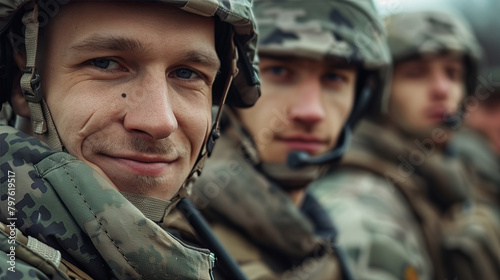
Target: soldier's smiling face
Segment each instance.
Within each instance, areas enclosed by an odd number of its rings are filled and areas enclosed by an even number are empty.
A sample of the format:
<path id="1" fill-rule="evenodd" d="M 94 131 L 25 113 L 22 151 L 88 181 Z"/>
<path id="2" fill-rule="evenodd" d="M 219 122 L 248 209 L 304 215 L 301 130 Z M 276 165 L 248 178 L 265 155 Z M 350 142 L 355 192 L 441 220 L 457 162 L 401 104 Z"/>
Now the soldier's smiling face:
<path id="1" fill-rule="evenodd" d="M 325 60 L 317 60 L 304 57 L 260 55 L 260 66 L 262 86 L 262 96 L 252 108 L 238 110 L 240 117 L 254 139 L 263 162 L 280 163 L 285 163 L 289 153 L 294 150 L 304 151 L 311 155 L 317 155 L 325 153 L 335 145 L 339 134 L 347 119 L 353 106 L 355 90 L 356 74 L 356 67 L 343 65 Z"/>
<path id="2" fill-rule="evenodd" d="M 193 166 L 211 123 L 211 95 L 212 85 L 220 65 L 215 49 L 213 19 L 207 18 L 184 12 L 174 7 L 157 3 L 76 2 L 65 5 L 44 30 L 43 56 L 41 72 L 43 89 L 58 132 L 66 150 L 104 175 L 121 191 L 141 194 L 169 200 L 178 190 Z"/>

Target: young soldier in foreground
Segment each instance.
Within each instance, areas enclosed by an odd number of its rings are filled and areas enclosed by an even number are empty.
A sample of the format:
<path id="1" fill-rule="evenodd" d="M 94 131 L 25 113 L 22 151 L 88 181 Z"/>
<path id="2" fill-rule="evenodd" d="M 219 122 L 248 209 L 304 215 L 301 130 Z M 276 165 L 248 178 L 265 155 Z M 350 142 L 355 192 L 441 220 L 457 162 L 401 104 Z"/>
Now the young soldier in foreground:
<path id="1" fill-rule="evenodd" d="M 216 234 L 241 266 L 245 274 L 251 279 L 350 279 L 341 255 L 335 246 L 335 227 L 313 198 L 305 194 L 309 183 L 320 175 L 324 166 L 339 159 L 345 150 L 356 115 L 363 113 L 368 96 L 380 94 L 384 86 L 387 68 L 390 60 L 382 26 L 371 1 L 326 1 L 255 1 L 254 12 L 258 20 L 260 44 L 258 48 L 262 81 L 262 97 L 255 107 L 247 109 L 230 108 L 223 119 L 221 142 L 196 186 L 193 201 L 202 209 Z"/>
<path id="2" fill-rule="evenodd" d="M 259 95 L 257 69 L 254 62 L 256 36 L 250 3 L 246 1 L 136 1 L 132 2 L 76 1 L 45 2 L 26 1 L 2 1 L 0 6 L 2 39 L 2 60 L 13 75 L 2 80 L 2 95 L 8 94 L 16 114 L 31 118 L 33 133 L 45 143 L 8 126 L 0 126 L 1 162 L 1 232 L 0 278 L 15 279 L 90 279 L 210 279 L 215 256 L 207 250 L 188 246 L 163 228 L 161 222 L 181 198 L 185 197 L 216 137 L 217 124 L 211 127 L 211 103 L 223 103 L 234 76 L 236 84 L 228 96 L 235 105 L 251 106 Z M 241 68 L 237 73 L 236 62 Z"/>
<path id="3" fill-rule="evenodd" d="M 386 19 L 389 45 L 394 63 L 390 96 L 385 100 L 381 100 L 382 112 L 361 123 L 357 129 L 351 149 L 346 155 L 340 168 L 311 185 L 311 192 L 327 210 L 339 227 L 339 245 L 348 252 L 350 266 L 359 279 L 498 279 L 499 247 L 498 220 L 474 198 L 476 186 L 452 148 L 448 143 L 456 127 L 460 122 L 461 104 L 466 94 L 474 92 L 480 52 L 477 42 L 464 22 L 448 9 L 434 10 L 430 7 L 394 14 Z"/>

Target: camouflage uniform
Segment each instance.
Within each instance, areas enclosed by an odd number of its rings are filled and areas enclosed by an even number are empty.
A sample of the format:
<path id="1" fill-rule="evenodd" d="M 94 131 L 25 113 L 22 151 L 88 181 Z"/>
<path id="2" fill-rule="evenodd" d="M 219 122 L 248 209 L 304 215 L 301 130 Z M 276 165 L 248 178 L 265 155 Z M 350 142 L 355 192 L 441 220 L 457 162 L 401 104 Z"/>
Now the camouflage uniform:
<path id="1" fill-rule="evenodd" d="M 382 125 L 366 121 L 359 126 L 351 148 L 346 155 L 341 166 L 332 173 L 320 179 L 310 187 L 311 193 L 320 200 L 321 204 L 327 206 L 339 229 L 339 243 L 348 253 L 349 259 L 359 275 L 360 279 L 412 279 L 410 275 L 416 275 L 420 279 L 446 279 L 443 269 L 441 246 L 438 236 L 444 231 L 440 215 L 449 209 L 468 204 L 470 199 L 470 179 L 466 176 L 467 172 L 456 157 L 431 149 L 428 140 L 420 141 L 386 128 Z"/>
<path id="2" fill-rule="evenodd" d="M 0 279 L 213 279 L 212 273 L 215 257 L 210 251 L 186 244 L 161 223 L 180 199 L 189 193 L 192 182 L 200 172 L 205 156 L 211 152 L 218 128 L 218 118 L 214 123 L 191 174 L 171 202 L 132 194 L 121 193 L 93 169 L 68 153 L 61 151 L 60 139 L 54 139 L 55 132 L 50 114 L 35 114 L 41 107 L 46 105 L 43 95 L 36 98 L 41 92 L 36 90 L 35 74 L 36 41 L 38 26 L 36 12 L 43 13 L 66 3 L 65 1 L 47 3 L 42 1 L 33 9 L 29 0 L 21 1 L 2 1 L 0 23 L 2 40 L 8 40 L 5 34 L 9 32 L 10 22 L 20 10 L 27 11 L 22 21 L 31 27 L 26 27 L 27 68 L 22 71 L 28 79 L 27 88 L 21 77 L 21 85 L 29 104 L 34 133 L 48 142 L 44 143 L 9 126 L 0 125 L 0 152 L 1 156 L 0 193 L 0 250 L 6 253 L 0 255 Z M 235 106 L 251 106 L 259 96 L 259 81 L 255 54 L 256 34 L 250 1 L 174 1 L 170 3 L 186 11 L 207 17 L 217 17 L 220 21 L 219 28 L 227 28 L 216 35 L 216 50 L 221 62 L 221 72 L 213 86 L 214 103 L 223 101 L 229 91 L 227 102 Z M 6 69 L 14 69 L 14 65 L 8 65 Z"/>
<path id="3" fill-rule="evenodd" d="M 358 279 L 496 279 L 498 274 L 499 226 L 494 214 L 488 208 L 474 200 L 475 186 L 476 181 L 470 177 L 451 146 L 440 148 L 440 139 L 439 128 L 433 131 L 432 139 L 418 139 L 407 130 L 390 128 L 379 115 L 371 121 L 365 121 L 357 128 L 352 145 L 339 167 L 326 176 L 313 183 L 310 190 L 336 221 L 339 232 L 339 246 L 348 252 L 349 262 Z M 419 11 L 391 15 L 387 20 L 388 28 L 388 41 L 395 62 L 416 55 L 450 50 L 464 52 L 468 72 L 466 82 L 468 92 L 472 92 L 477 73 L 478 47 L 467 28 L 447 13 Z M 380 104 L 388 106 L 383 100 Z M 387 109 L 382 107 L 382 114 Z"/>

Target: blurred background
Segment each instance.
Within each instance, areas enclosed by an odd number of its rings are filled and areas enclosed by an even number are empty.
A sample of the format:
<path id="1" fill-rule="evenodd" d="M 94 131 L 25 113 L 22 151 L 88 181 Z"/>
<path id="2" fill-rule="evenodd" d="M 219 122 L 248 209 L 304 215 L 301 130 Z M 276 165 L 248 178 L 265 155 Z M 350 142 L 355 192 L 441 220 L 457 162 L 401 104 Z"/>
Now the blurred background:
<path id="1" fill-rule="evenodd" d="M 442 3 L 450 5 L 460 12 L 467 20 L 473 29 L 484 51 L 483 63 L 483 67 L 488 68 L 500 65 L 500 16 L 498 12 L 500 11 L 500 0 L 443 0 L 425 1 L 403 0 L 376 0 L 375 3 L 381 15 L 384 16 L 397 12 L 405 7 L 419 5 L 439 5 Z"/>

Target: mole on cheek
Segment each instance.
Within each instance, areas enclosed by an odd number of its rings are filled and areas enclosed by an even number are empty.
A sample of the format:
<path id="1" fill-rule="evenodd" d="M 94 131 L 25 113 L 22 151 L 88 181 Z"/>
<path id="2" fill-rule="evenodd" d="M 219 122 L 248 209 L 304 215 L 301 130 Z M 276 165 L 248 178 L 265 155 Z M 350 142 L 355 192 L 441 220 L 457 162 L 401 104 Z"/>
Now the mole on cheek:
<path id="1" fill-rule="evenodd" d="M 121 95 L 124 99 L 126 97 L 126 93 L 122 93 Z"/>

